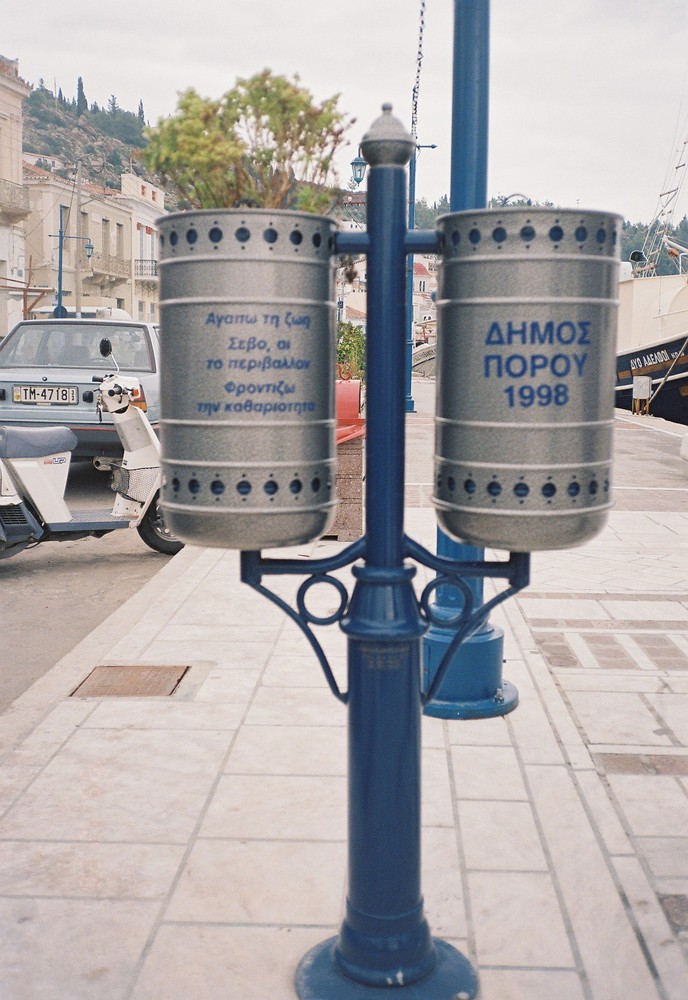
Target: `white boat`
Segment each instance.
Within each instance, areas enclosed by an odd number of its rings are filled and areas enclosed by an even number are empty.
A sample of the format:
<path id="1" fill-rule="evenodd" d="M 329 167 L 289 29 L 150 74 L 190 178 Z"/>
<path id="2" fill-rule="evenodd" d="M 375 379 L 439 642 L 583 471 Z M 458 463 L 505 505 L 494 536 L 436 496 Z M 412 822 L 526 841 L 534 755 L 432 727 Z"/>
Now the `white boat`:
<path id="1" fill-rule="evenodd" d="M 642 250 L 632 252 L 630 262 L 623 263 L 619 288 L 619 311 L 617 340 L 616 405 L 631 410 L 634 396 L 638 410 L 688 425 L 688 274 L 686 268 L 688 249 L 675 241 L 672 234 L 673 213 L 686 175 L 688 144 L 687 138 L 677 151 L 675 161 L 668 169 L 655 216 L 648 228 Z M 664 251 L 672 261 L 677 273 L 662 275 L 657 274 L 660 257 Z"/>
<path id="2" fill-rule="evenodd" d="M 684 424 L 688 424 L 688 274 L 679 273 L 671 275 L 646 277 L 627 276 L 619 282 L 619 311 L 618 315 L 616 405 L 627 410 L 632 408 L 633 378 L 649 378 L 650 393 L 648 397 L 650 414 Z"/>

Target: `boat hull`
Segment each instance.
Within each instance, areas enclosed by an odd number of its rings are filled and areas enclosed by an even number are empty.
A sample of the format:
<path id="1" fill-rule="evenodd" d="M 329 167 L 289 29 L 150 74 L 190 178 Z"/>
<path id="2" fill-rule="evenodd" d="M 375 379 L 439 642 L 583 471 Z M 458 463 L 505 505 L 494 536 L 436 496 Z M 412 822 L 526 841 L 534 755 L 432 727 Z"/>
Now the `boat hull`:
<path id="1" fill-rule="evenodd" d="M 616 407 L 631 410 L 633 378 L 637 376 L 650 376 L 653 393 L 658 389 L 669 372 L 668 377 L 651 403 L 650 413 L 655 416 L 688 425 L 688 358 L 686 336 L 680 338 L 619 353 L 616 360 Z"/>
<path id="2" fill-rule="evenodd" d="M 622 280 L 619 286 L 619 314 L 615 385 L 616 407 L 632 410 L 633 377 L 646 376 L 651 379 L 651 392 L 657 394 L 651 402 L 649 413 L 688 426 L 688 283 L 686 274 Z"/>

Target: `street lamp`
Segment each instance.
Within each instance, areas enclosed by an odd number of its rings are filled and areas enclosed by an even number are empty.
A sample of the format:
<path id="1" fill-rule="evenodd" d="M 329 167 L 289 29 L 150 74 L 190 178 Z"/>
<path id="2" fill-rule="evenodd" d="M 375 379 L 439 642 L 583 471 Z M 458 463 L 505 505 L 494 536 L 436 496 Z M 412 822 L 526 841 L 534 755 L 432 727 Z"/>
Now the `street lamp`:
<path id="1" fill-rule="evenodd" d="M 358 155 L 352 160 L 351 164 L 353 180 L 357 186 L 362 182 L 365 175 L 367 163 L 366 162 L 361 155 L 359 150 Z"/>
<path id="2" fill-rule="evenodd" d="M 66 311 L 63 306 L 62 302 L 63 292 L 63 248 L 65 239 L 73 239 L 85 242 L 85 252 L 88 259 L 90 259 L 94 251 L 94 246 L 89 237 L 73 236 L 69 236 L 65 235 L 63 218 L 64 206 L 60 204 L 59 215 L 59 230 L 58 234 L 49 234 L 51 238 L 58 238 L 58 273 L 57 304 L 53 315 L 58 318 L 64 318 Z"/>

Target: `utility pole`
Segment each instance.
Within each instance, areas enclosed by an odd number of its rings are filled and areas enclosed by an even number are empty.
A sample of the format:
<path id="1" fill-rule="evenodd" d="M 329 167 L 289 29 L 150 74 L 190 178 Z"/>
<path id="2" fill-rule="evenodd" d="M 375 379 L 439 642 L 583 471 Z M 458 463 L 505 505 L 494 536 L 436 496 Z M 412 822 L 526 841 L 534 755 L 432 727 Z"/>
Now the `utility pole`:
<path id="1" fill-rule="evenodd" d="M 80 159 L 77 163 L 76 182 L 76 224 L 77 252 L 75 266 L 75 313 L 76 317 L 81 317 L 82 281 L 82 270 L 81 253 L 82 231 L 81 204 L 82 162 Z"/>

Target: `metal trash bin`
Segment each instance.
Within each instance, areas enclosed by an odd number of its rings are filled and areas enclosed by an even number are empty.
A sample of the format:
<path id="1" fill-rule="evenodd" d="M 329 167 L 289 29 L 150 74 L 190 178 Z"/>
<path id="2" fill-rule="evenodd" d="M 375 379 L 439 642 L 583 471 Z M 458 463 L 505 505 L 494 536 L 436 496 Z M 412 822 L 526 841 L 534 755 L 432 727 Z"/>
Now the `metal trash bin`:
<path id="1" fill-rule="evenodd" d="M 454 213 L 438 219 L 442 249 L 439 269 L 435 485 L 434 501 L 440 526 L 451 535 L 467 542 L 518 551 L 558 549 L 584 542 L 602 529 L 610 506 L 617 294 L 620 217 L 604 212 L 524 207 Z"/>
<path id="2" fill-rule="evenodd" d="M 334 266 L 331 253 L 336 225 L 331 219 L 297 211 L 240 210 L 180 212 L 160 218 L 161 256 L 160 260 L 162 507 L 171 532 L 187 543 L 248 550 L 304 543 L 322 535 L 333 520 L 335 509 L 335 329 Z"/>

